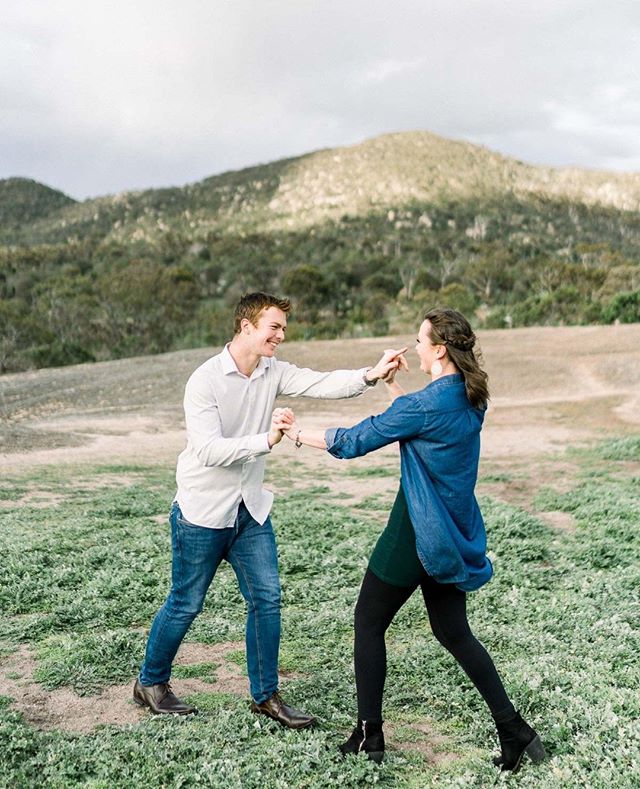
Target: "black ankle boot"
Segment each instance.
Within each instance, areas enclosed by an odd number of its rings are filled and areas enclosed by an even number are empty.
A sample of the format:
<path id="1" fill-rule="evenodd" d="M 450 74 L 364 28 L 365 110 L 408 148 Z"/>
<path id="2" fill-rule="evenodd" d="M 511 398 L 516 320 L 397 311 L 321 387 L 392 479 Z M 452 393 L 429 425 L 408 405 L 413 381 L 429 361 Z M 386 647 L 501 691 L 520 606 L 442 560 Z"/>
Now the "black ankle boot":
<path id="1" fill-rule="evenodd" d="M 504 721 L 496 721 L 501 750 L 501 754 L 493 759 L 494 764 L 501 767 L 501 771 L 510 771 L 515 774 L 520 768 L 525 752 L 534 764 L 541 763 L 546 757 L 546 753 L 539 736 L 522 718 L 517 711 L 514 716 Z"/>
<path id="2" fill-rule="evenodd" d="M 376 723 L 364 721 L 358 719 L 357 724 L 348 740 L 338 747 L 343 756 L 350 754 L 366 753 L 367 757 L 377 763 L 381 762 L 383 758 L 385 748 L 383 731 L 382 730 L 382 722 Z"/>

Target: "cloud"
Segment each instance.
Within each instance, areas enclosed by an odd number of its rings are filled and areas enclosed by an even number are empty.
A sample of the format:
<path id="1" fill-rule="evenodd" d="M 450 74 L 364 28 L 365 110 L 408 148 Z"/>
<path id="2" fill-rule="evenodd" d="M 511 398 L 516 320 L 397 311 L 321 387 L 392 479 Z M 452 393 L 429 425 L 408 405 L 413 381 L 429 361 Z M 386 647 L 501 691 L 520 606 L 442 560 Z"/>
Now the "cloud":
<path id="1" fill-rule="evenodd" d="M 180 184 L 218 172 L 325 147 L 352 143 L 388 131 L 419 129 L 482 143 L 526 161 L 636 170 L 640 151 L 640 104 L 637 85 L 640 62 L 640 5 L 626 0 L 538 0 L 536 5 L 524 0 L 398 0 L 393 4 L 360 0 L 309 2 L 302 0 L 215 0 L 58 1 L 26 0 L 5 10 L 0 42 L 0 176 L 29 175 L 80 197 L 138 187 Z"/>

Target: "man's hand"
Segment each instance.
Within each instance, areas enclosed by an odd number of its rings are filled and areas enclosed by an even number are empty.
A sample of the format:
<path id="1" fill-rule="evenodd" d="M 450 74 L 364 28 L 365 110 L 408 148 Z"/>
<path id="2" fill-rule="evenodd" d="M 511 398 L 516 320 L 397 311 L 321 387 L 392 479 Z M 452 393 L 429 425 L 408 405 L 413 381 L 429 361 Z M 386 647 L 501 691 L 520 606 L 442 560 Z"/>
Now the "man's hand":
<path id="1" fill-rule="evenodd" d="M 281 441 L 284 434 L 290 431 L 295 424 L 295 418 L 292 410 L 288 408 L 276 408 L 272 415 L 271 428 L 269 432 L 268 439 L 270 448 Z"/>
<path id="2" fill-rule="evenodd" d="M 405 347 L 401 349 L 386 349 L 376 365 L 365 373 L 365 378 L 370 382 L 378 380 L 382 380 L 389 383 L 393 381 L 398 370 L 401 369 L 408 371 L 409 367 L 404 355 L 409 348 Z"/>

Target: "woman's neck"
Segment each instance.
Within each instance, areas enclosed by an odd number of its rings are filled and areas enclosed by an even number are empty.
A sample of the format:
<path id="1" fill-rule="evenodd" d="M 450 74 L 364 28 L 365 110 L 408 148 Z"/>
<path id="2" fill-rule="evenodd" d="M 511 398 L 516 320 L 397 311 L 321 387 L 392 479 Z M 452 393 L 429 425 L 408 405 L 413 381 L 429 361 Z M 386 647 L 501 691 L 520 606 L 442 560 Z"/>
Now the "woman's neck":
<path id="1" fill-rule="evenodd" d="M 434 381 L 446 376 L 454 374 L 459 373 L 459 370 L 453 362 L 449 360 L 442 367 L 442 371 L 438 373 L 431 373 L 431 380 Z"/>

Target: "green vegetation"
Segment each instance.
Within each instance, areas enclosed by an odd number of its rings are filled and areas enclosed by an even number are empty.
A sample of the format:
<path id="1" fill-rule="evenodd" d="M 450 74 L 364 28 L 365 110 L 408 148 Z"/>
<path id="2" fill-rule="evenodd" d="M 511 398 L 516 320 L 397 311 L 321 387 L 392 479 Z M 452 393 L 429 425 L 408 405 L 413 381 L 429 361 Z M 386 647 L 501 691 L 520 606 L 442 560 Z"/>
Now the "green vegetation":
<path id="1" fill-rule="evenodd" d="M 388 760 L 379 768 L 362 759 L 336 760 L 335 747 L 352 724 L 355 705 L 351 663 L 352 611 L 366 560 L 380 528 L 359 511 L 337 504 L 325 487 L 315 487 L 313 495 L 280 497 L 273 515 L 279 539 L 284 601 L 283 665 L 293 676 L 284 683 L 287 699 L 321 714 L 319 729 L 295 734 L 250 714 L 245 699 L 213 689 L 192 696 L 202 713 L 192 719 L 164 720 L 142 714 L 133 726 L 105 726 L 87 735 L 39 730 L 27 722 L 4 696 L 0 701 L 0 787 L 93 787 L 186 786 L 243 787 L 355 787 L 377 783 L 394 787 L 487 787 L 496 779 L 489 758 L 496 745 L 488 712 L 466 678 L 430 635 L 418 594 L 404 607 L 391 630 L 385 718 L 395 729 Z M 470 618 L 476 632 L 494 655 L 514 700 L 540 731 L 552 758 L 538 769 L 528 765 L 508 783 L 523 787 L 628 787 L 640 784 L 640 706 L 639 687 L 640 575 L 638 436 L 631 436 L 571 454 L 580 469 L 572 490 L 541 490 L 534 505 L 540 510 L 563 510 L 574 514 L 576 531 L 553 530 L 531 514 L 497 500 L 482 501 L 497 575 L 487 587 L 470 597 Z M 34 679 L 48 688 L 67 686 L 89 695 L 110 684 L 132 682 L 144 647 L 144 631 L 167 590 L 170 557 L 167 526 L 156 517 L 167 510 L 173 490 L 172 473 L 142 466 L 126 467 L 129 483 L 119 484 L 114 466 L 94 468 L 55 468 L 37 476 L 16 474 L 2 483 L 6 494 L 20 493 L 21 503 L 3 508 L 0 530 L 4 551 L 0 567 L 1 653 L 5 657 L 26 646 L 37 659 Z M 188 640 L 209 644 L 243 640 L 243 604 L 230 571 L 223 567 Z M 419 726 L 428 726 L 442 759 L 433 765 L 413 746 Z M 215 682 L 216 664 L 182 666 L 175 674 Z M 43 490 L 59 498 L 57 506 L 29 506 L 29 496 Z M 224 657 L 244 662 L 241 653 Z"/>
<path id="2" fill-rule="evenodd" d="M 219 343 L 229 338 L 232 306 L 243 291 L 261 288 L 290 295 L 296 316 L 290 327 L 291 338 L 377 335 L 412 330 L 424 307 L 443 302 L 474 316 L 477 326 L 491 327 L 640 321 L 640 221 L 638 186 L 632 177 L 575 171 L 570 178 L 503 158 L 477 147 L 421 134 L 392 135 L 338 152 L 323 152 L 218 176 L 186 187 L 124 194 L 76 203 L 45 186 L 18 179 L 0 182 L 0 292 L 0 372 L 146 354 Z"/>
<path id="3" fill-rule="evenodd" d="M 36 220 L 40 220 L 57 212 L 62 209 L 75 204 L 74 200 L 60 192 L 30 179 L 16 178 L 11 178 L 0 181 L 0 226 L 2 234 L 0 238 L 12 237 L 21 233 L 23 228 Z"/>

